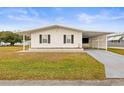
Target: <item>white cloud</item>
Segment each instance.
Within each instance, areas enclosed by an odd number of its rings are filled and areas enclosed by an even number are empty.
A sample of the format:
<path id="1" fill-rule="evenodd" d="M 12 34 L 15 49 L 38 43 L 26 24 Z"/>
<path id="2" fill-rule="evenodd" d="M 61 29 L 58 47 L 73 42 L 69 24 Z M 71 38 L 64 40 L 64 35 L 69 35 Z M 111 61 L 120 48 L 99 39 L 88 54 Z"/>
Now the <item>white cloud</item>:
<path id="1" fill-rule="evenodd" d="M 61 13 L 62 9 L 63 8 L 58 7 L 53 8 L 57 11 L 60 11 Z"/>
<path id="2" fill-rule="evenodd" d="M 98 21 L 108 21 L 117 20 L 124 19 L 124 13 L 120 13 L 116 15 L 112 14 L 108 12 L 104 12 L 106 11 L 102 12 L 98 14 L 92 15 L 93 14 L 82 13 L 78 15 L 77 16 L 79 21 L 86 23 L 92 23 Z"/>
<path id="3" fill-rule="evenodd" d="M 19 9 L 17 8 L 18 13 L 19 13 L 18 15 L 16 11 L 16 14 L 15 12 L 13 13 L 9 13 L 5 16 L 11 20 L 21 22 L 30 23 L 35 24 L 33 23 L 40 24 L 45 24 L 49 22 L 43 18 L 39 16 L 39 12 L 38 12 L 31 8 L 23 9 Z M 24 11 L 23 12 L 23 10 L 24 10 Z M 27 25 L 28 25 L 28 24 L 27 23 Z"/>
<path id="4" fill-rule="evenodd" d="M 54 20 L 59 23 L 64 23 L 65 22 L 65 18 L 63 17 L 58 17 Z"/>
<path id="5" fill-rule="evenodd" d="M 24 21 L 32 21 L 32 19 L 37 19 L 39 16 L 38 12 L 37 12 L 34 10 L 29 8 L 25 9 L 20 8 L 15 10 L 17 10 L 15 13 L 15 11 L 12 13 L 8 13 L 7 17 L 14 20 L 22 21 L 26 20 Z M 12 12 L 12 11 L 11 10 L 11 12 Z"/>
<path id="6" fill-rule="evenodd" d="M 31 21 L 35 20 L 38 21 L 39 20 L 40 22 L 41 19 L 38 12 L 31 8 L 4 8 L 4 10 L 3 8 L 1 12 L 0 10 L 0 15 L 13 20 L 16 21 Z"/>
<path id="7" fill-rule="evenodd" d="M 7 14 L 5 15 L 14 14 L 27 14 L 29 12 L 23 8 L 5 8 L 0 11 L 0 15 L 4 15 Z"/>
<path id="8" fill-rule="evenodd" d="M 82 22 L 89 23 L 90 23 L 96 18 L 92 16 L 85 13 L 80 13 L 82 14 L 76 15 L 78 16 L 78 20 Z"/>
<path id="9" fill-rule="evenodd" d="M 33 9 L 31 8 L 28 9 L 31 14 L 36 17 L 39 17 L 39 13 Z"/>
<path id="10" fill-rule="evenodd" d="M 13 20 L 20 21 L 33 21 L 35 19 L 37 18 L 32 18 L 31 16 L 23 15 L 16 16 L 14 15 L 8 15 L 8 19 L 9 18 Z"/>
<path id="11" fill-rule="evenodd" d="M 31 29 L 33 28 L 42 26 L 50 23 L 50 22 L 41 16 L 40 16 L 39 12 L 32 8 L 7 8 L 3 9 L 1 12 L 0 10 L 0 15 L 5 17 L 7 20 L 12 21 L 12 26 L 10 23 L 10 27 L 8 23 L 9 28 L 11 28 L 14 24 L 15 28 L 13 29 Z M 4 25 L 6 24 L 4 24 L 1 26 L 4 28 L 7 26 L 3 26 Z M 17 23 L 19 24 L 16 24 Z"/>
<path id="12" fill-rule="evenodd" d="M 11 15 L 9 15 L 8 18 L 9 18 L 16 21 L 25 23 L 23 25 L 28 28 L 24 28 L 26 29 L 29 29 L 42 26 L 50 23 L 49 21 L 43 19 L 36 16 L 22 15 L 17 16 Z"/>

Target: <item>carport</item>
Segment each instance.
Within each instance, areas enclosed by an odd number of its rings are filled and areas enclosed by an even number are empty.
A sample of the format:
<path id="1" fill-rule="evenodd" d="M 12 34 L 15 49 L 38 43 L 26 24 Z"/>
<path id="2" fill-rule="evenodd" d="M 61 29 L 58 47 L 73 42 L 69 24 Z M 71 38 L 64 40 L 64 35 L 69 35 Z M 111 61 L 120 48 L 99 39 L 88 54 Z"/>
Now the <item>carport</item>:
<path id="1" fill-rule="evenodd" d="M 82 47 L 85 49 L 90 49 L 88 48 L 93 49 L 106 49 L 107 51 L 107 34 L 111 34 L 107 32 L 96 32 L 92 31 L 94 32 L 88 31 L 86 31 L 82 33 Z"/>

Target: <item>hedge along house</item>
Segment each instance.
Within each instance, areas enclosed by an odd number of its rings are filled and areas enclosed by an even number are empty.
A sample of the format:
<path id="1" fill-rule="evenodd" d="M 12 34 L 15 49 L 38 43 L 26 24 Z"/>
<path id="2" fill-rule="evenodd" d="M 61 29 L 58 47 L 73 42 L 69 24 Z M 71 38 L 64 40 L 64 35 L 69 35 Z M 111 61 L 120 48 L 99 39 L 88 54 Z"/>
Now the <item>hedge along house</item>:
<path id="1" fill-rule="evenodd" d="M 31 45 L 29 50 L 52 49 L 67 49 L 65 50 L 72 49 L 80 49 L 82 50 L 86 48 L 96 48 L 107 49 L 107 34 L 110 34 L 107 32 L 85 31 L 83 30 L 70 27 L 58 25 L 53 25 L 49 26 L 40 28 L 27 31 L 20 32 L 20 34 L 23 34 L 23 50 L 25 50 L 25 35 L 30 35 L 31 37 Z"/>

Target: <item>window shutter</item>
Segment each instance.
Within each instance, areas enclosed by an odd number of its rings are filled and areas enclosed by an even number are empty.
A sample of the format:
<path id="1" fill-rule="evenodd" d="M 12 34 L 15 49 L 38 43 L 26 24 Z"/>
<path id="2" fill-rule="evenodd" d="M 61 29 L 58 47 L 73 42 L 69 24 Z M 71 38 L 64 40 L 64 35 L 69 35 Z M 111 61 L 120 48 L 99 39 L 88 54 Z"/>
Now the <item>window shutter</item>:
<path id="1" fill-rule="evenodd" d="M 66 35 L 64 35 L 64 45 L 66 42 Z"/>
<path id="2" fill-rule="evenodd" d="M 73 45 L 74 41 L 74 35 L 71 35 L 71 42 Z"/>
<path id="3" fill-rule="evenodd" d="M 42 35 L 39 35 L 39 40 L 41 44 L 42 42 Z"/>
<path id="4" fill-rule="evenodd" d="M 48 35 L 48 42 L 49 44 L 51 40 L 50 39 L 50 35 Z"/>

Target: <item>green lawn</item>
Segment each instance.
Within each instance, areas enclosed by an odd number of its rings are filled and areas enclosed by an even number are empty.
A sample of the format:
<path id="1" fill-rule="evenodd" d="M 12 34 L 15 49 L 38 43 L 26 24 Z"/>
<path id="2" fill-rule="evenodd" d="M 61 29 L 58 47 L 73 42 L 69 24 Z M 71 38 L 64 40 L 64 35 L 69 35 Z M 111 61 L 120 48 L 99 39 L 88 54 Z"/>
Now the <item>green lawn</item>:
<path id="1" fill-rule="evenodd" d="M 40 80 L 56 80 L 54 79 L 63 80 L 83 80 L 81 79 L 88 80 L 92 80 L 97 79 L 101 80 L 105 79 L 104 66 L 86 53 L 25 53 L 15 52 L 22 49 L 22 47 L 18 47 L 20 46 L 16 47 L 0 47 L 0 80 Z"/>
<path id="2" fill-rule="evenodd" d="M 108 48 L 109 51 L 123 55 L 124 55 L 124 49 L 111 48 Z"/>

